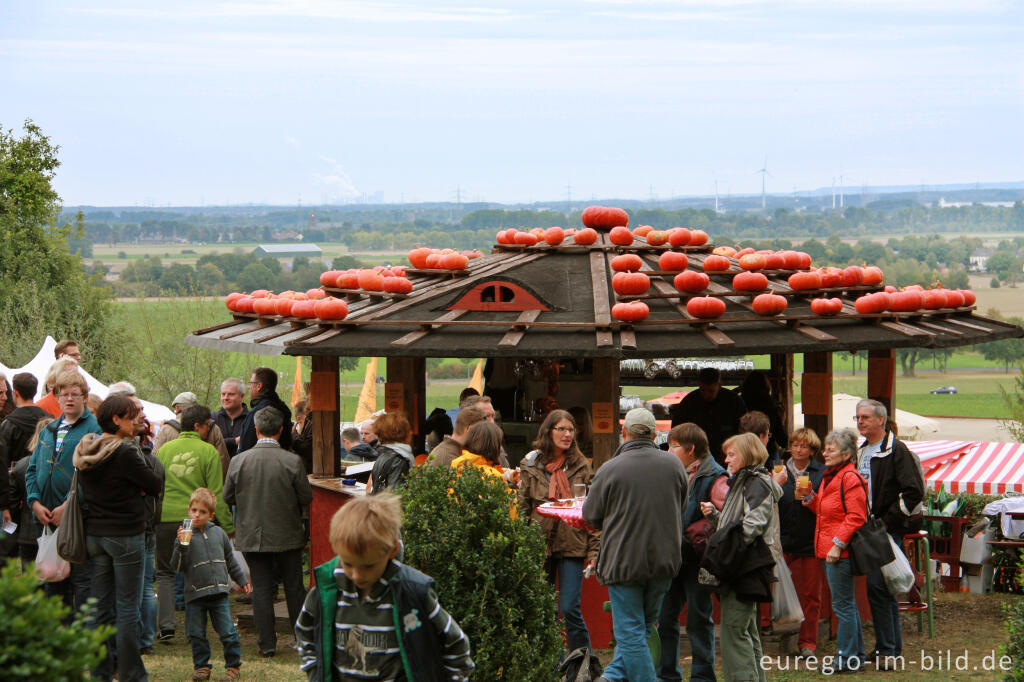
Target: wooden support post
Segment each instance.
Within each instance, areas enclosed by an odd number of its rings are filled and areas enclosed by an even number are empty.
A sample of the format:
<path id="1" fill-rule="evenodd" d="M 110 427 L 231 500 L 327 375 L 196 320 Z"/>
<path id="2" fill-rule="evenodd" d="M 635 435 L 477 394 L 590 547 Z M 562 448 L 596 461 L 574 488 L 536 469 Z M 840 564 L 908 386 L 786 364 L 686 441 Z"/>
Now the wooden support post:
<path id="1" fill-rule="evenodd" d="M 894 349 L 879 349 L 868 351 L 868 371 L 867 394 L 869 398 L 879 401 L 885 406 L 890 417 L 894 419 L 894 383 L 896 359 Z"/>
<path id="2" fill-rule="evenodd" d="M 389 357 L 387 361 L 387 383 L 385 387 L 385 410 L 390 411 L 401 411 L 405 413 L 412 427 L 412 446 L 414 454 L 423 453 L 425 446 L 425 383 L 425 358 Z"/>
<path id="3" fill-rule="evenodd" d="M 619 421 L 619 407 L 620 381 L 619 360 L 615 358 L 598 358 L 593 361 L 593 402 L 592 414 L 594 427 L 593 442 L 593 466 L 595 470 L 612 456 L 618 447 L 620 440 L 621 429 Z"/>
<path id="4" fill-rule="evenodd" d="M 769 381 L 773 395 L 780 405 L 782 420 L 788 434 L 793 431 L 793 394 L 794 360 L 792 354 L 772 354 Z"/>
<path id="5" fill-rule="evenodd" d="M 822 440 L 833 429 L 832 412 L 832 352 L 827 352 L 804 353 L 804 371 L 802 375 L 801 398 L 805 426 L 813 429 Z"/>
<path id="6" fill-rule="evenodd" d="M 339 400 L 339 360 L 337 356 L 312 356 L 310 399 L 313 422 L 313 474 L 320 476 L 337 477 L 340 473 L 340 441 Z"/>

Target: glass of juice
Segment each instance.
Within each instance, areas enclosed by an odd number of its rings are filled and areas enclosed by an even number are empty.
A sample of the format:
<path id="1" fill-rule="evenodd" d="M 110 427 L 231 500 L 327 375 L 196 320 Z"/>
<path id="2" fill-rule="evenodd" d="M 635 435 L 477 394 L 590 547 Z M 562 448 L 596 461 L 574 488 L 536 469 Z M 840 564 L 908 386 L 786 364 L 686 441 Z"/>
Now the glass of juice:
<path id="1" fill-rule="evenodd" d="M 193 532 L 192 527 L 192 519 L 185 519 L 182 523 L 182 531 L 179 539 L 181 546 L 189 546 Z"/>

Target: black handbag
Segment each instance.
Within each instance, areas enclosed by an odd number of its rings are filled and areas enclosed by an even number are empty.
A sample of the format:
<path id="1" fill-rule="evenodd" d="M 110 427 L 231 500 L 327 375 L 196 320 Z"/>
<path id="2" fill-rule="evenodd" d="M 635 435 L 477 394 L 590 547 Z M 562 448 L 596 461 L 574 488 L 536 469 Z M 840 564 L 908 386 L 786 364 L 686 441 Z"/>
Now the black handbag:
<path id="1" fill-rule="evenodd" d="M 895 559 L 889 535 L 883 522 L 879 519 L 871 515 L 870 511 L 865 523 L 853 533 L 849 545 L 849 554 L 854 575 L 866 575 Z M 841 479 L 840 492 L 844 513 L 848 512 L 845 501 L 844 483 Z M 866 486 L 862 478 L 860 482 L 864 489 L 866 499 L 868 499 Z"/>

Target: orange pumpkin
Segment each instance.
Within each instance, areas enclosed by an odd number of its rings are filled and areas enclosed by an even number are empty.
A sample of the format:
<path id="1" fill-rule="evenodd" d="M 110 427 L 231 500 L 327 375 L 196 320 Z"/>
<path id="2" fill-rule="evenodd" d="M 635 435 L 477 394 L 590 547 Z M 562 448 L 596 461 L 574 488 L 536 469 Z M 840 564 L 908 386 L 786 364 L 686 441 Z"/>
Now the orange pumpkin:
<path id="1" fill-rule="evenodd" d="M 787 301 L 784 296 L 773 294 L 762 294 L 755 297 L 752 302 L 752 309 L 756 314 L 767 316 L 776 315 L 784 311 L 787 306 Z"/>
<path id="2" fill-rule="evenodd" d="M 836 298 L 816 298 L 810 301 L 811 310 L 814 314 L 826 316 L 835 315 L 841 312 L 843 305 L 842 299 Z"/>
<path id="3" fill-rule="evenodd" d="M 346 302 L 340 299 L 332 297 L 317 301 L 313 305 L 315 317 L 324 320 L 343 320 L 347 315 L 349 310 Z"/>
<path id="4" fill-rule="evenodd" d="M 725 302 L 719 298 L 706 296 L 693 298 L 686 302 L 687 312 L 694 317 L 704 319 L 718 318 L 725 312 L 726 308 Z"/>
<path id="5" fill-rule="evenodd" d="M 915 290 L 904 290 L 891 294 L 890 309 L 897 312 L 913 312 L 919 310 L 923 304 L 923 297 L 922 292 Z"/>
<path id="6" fill-rule="evenodd" d="M 863 269 L 863 277 L 862 282 L 866 285 L 876 285 L 881 284 L 884 279 L 884 274 L 881 268 L 873 265 L 872 266 L 868 266 Z"/>
<path id="7" fill-rule="evenodd" d="M 573 234 L 573 242 L 579 245 L 591 245 L 596 242 L 598 235 L 594 229 L 588 227 L 578 231 Z"/>
<path id="8" fill-rule="evenodd" d="M 620 295 L 639 295 L 647 292 L 650 285 L 650 279 L 646 274 L 639 272 L 619 272 L 612 276 L 612 287 L 615 292 Z"/>
<path id="9" fill-rule="evenodd" d="M 253 312 L 262 315 L 270 315 L 275 314 L 276 310 L 275 299 L 268 297 L 254 299 L 253 306 Z"/>
<path id="10" fill-rule="evenodd" d="M 797 291 L 804 290 L 817 289 L 821 287 L 821 275 L 816 271 L 807 271 L 805 272 L 797 272 L 789 276 L 787 282 L 792 289 Z"/>
<path id="11" fill-rule="evenodd" d="M 358 277 L 358 287 L 368 291 L 381 291 L 383 288 L 383 278 L 377 271 L 364 269 L 359 272 Z M 293 306 L 293 314 L 295 314 Z"/>
<path id="12" fill-rule="evenodd" d="M 765 255 L 766 265 L 764 266 L 768 269 L 783 269 L 786 267 L 785 263 L 785 259 L 782 253 L 774 252 Z"/>
<path id="13" fill-rule="evenodd" d="M 649 245 L 659 246 L 665 244 L 668 240 L 668 232 L 655 230 L 647 234 L 646 238 Z"/>
<path id="14" fill-rule="evenodd" d="M 842 277 L 841 281 L 842 285 L 848 287 L 862 285 L 864 273 L 862 268 L 856 265 L 852 265 L 842 269 Z"/>
<path id="15" fill-rule="evenodd" d="M 679 247 L 688 245 L 691 240 L 691 230 L 681 227 L 674 227 L 669 232 L 669 244 L 674 247 Z"/>
<path id="16" fill-rule="evenodd" d="M 630 272 L 642 270 L 643 265 L 643 261 L 637 254 L 624 254 L 613 257 L 611 261 L 611 266 L 613 270 L 620 272 Z"/>
<path id="17" fill-rule="evenodd" d="M 662 271 L 671 272 L 675 272 L 685 270 L 689 264 L 688 257 L 683 253 L 675 251 L 664 251 L 659 258 L 659 267 Z"/>
<path id="18" fill-rule="evenodd" d="M 834 267 L 826 267 L 819 270 L 822 288 L 831 288 L 840 287 L 842 284 L 843 271 L 841 269 Z"/>
<path id="19" fill-rule="evenodd" d="M 617 226 L 612 228 L 609 234 L 609 239 L 613 245 L 626 246 L 633 244 L 634 236 L 627 227 L 621 226 Z"/>
<path id="20" fill-rule="evenodd" d="M 648 307 L 643 301 L 635 301 L 624 303 L 618 303 L 613 306 L 611 311 L 612 317 L 620 321 L 631 322 L 641 321 L 647 318 L 650 312 Z"/>
<path id="21" fill-rule="evenodd" d="M 768 279 L 764 274 L 752 272 L 742 272 L 734 276 L 733 281 L 733 288 L 738 291 L 762 291 L 768 288 Z"/>
<path id="22" fill-rule="evenodd" d="M 598 206 L 590 206 L 583 211 L 581 215 L 581 221 L 586 227 L 605 231 L 616 226 L 628 226 L 629 222 L 629 217 L 624 209 Z"/>
<path id="23" fill-rule="evenodd" d="M 410 264 L 417 269 L 422 269 L 426 268 L 426 259 L 433 251 L 432 249 L 424 247 L 420 247 L 409 252 L 408 257 Z"/>
<path id="24" fill-rule="evenodd" d="M 645 237 L 655 229 L 650 225 L 640 225 L 633 230 L 634 237 Z"/>
<path id="25" fill-rule="evenodd" d="M 316 318 L 315 306 L 318 302 L 308 300 L 294 301 L 291 310 L 291 314 L 293 317 L 306 318 Z"/>
<path id="26" fill-rule="evenodd" d="M 720 246 L 715 248 L 714 248 L 712 252 L 713 254 L 728 257 L 735 257 L 737 253 L 736 249 L 730 246 Z"/>
<path id="27" fill-rule="evenodd" d="M 717 272 L 726 271 L 730 268 L 731 264 L 730 260 L 727 257 L 719 255 L 711 255 L 706 257 L 703 263 L 703 269 L 708 272 Z"/>
<path id="28" fill-rule="evenodd" d="M 739 266 L 745 270 L 760 270 L 766 268 L 766 258 L 764 254 L 750 252 L 739 256 Z"/>
<path id="29" fill-rule="evenodd" d="M 693 270 L 685 270 L 674 277 L 673 284 L 678 290 L 689 293 L 697 293 L 705 290 L 708 286 L 710 281 L 708 275 L 702 272 L 698 272 Z"/>
<path id="30" fill-rule="evenodd" d="M 514 236 L 514 243 L 519 245 L 534 246 L 539 240 L 538 236 L 534 233 L 530 232 L 517 232 Z"/>
<path id="31" fill-rule="evenodd" d="M 691 232 L 689 245 L 694 246 L 698 246 L 706 244 L 708 241 L 708 234 L 702 230 L 692 230 Z"/>
<path id="32" fill-rule="evenodd" d="M 548 228 L 544 233 L 544 240 L 548 245 L 553 246 L 561 244 L 566 236 L 562 227 L 554 226 Z"/>
<path id="33" fill-rule="evenodd" d="M 862 296 L 856 299 L 854 303 L 856 311 L 861 314 L 875 314 L 888 310 L 891 304 L 891 295 L 882 291 Z M 946 298 L 942 295 L 943 303 Z"/>

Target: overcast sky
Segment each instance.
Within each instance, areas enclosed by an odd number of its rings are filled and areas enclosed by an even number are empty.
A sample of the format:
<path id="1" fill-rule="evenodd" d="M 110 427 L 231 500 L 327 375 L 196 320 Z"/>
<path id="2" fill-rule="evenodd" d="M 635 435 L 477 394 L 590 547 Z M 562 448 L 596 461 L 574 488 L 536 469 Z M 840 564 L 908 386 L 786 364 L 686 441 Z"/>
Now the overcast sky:
<path id="1" fill-rule="evenodd" d="M 61 147 L 57 187 L 67 204 L 119 205 L 308 204 L 347 202 L 373 196 L 388 202 L 455 201 L 457 188 L 463 201 L 558 201 L 608 197 L 643 198 L 712 193 L 716 179 L 722 195 L 760 192 L 762 166 L 767 156 L 769 193 L 828 186 L 841 174 L 847 186 L 1024 180 L 1024 11 L 1020 0 L 781 0 L 777 2 L 673 0 L 497 0 L 381 1 L 281 0 L 71 1 L 4 0 L 0 5 L 0 126 L 17 129 L 30 117 Z"/>

